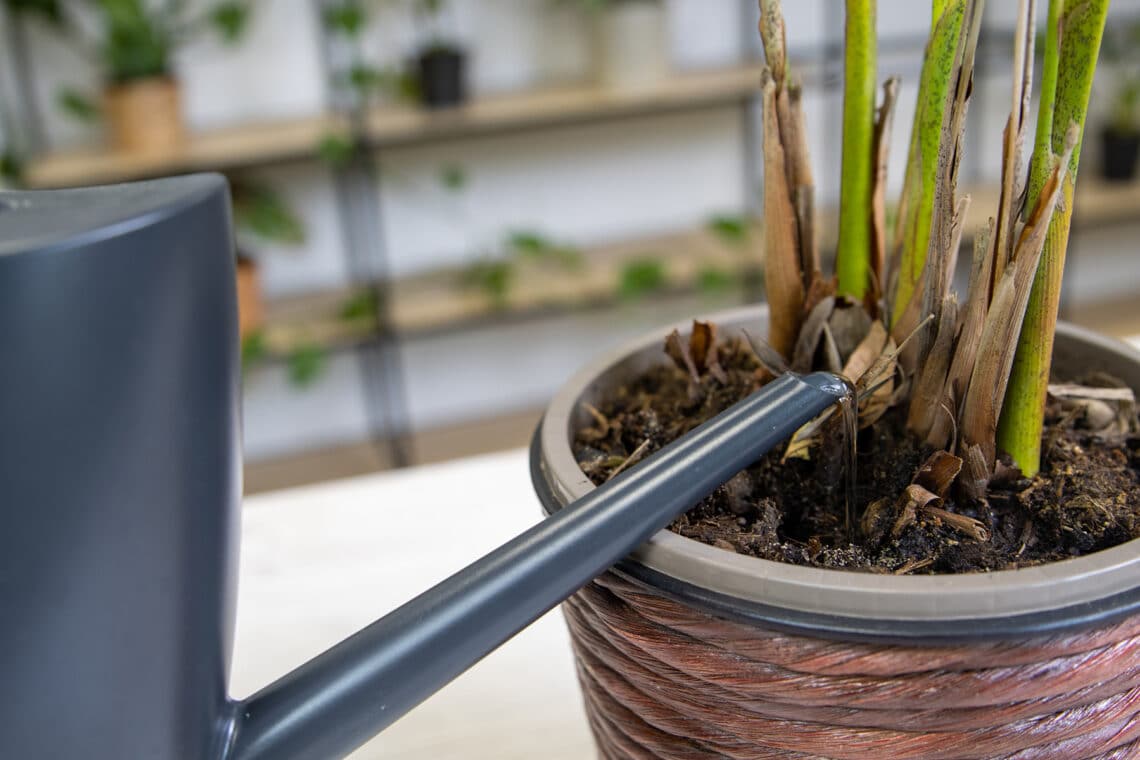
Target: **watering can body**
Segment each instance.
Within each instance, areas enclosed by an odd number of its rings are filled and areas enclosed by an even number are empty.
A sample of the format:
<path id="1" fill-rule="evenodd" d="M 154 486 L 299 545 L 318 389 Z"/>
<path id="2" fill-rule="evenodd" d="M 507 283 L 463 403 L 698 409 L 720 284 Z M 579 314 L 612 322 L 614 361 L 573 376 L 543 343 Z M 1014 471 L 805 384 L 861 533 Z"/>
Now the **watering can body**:
<path id="1" fill-rule="evenodd" d="M 240 378 L 233 254 L 227 186 L 219 175 L 196 176 L 94 189 L 0 194 L 0 666 L 0 759 L 303 760 L 341 756 L 351 751 L 639 545 L 679 513 L 835 401 L 847 389 L 832 376 L 784 377 L 243 702 L 226 696 L 233 628 L 240 488 Z"/>
<path id="2" fill-rule="evenodd" d="M 228 708 L 225 689 L 234 618 L 239 467 L 239 383 L 234 276 L 227 193 L 220 177 L 200 176 L 179 182 L 0 196 L 0 216 L 0 511 L 4 523 L 0 533 L 0 659 L 0 757 L 196 758 L 214 756 Z"/>

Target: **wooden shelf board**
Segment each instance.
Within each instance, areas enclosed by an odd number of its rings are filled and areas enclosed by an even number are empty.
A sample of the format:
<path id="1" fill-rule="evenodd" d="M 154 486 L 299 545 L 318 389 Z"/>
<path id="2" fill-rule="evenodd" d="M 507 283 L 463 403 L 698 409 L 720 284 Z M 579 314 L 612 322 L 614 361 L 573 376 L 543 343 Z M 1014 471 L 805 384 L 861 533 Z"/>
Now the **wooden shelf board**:
<path id="1" fill-rule="evenodd" d="M 380 108 L 371 114 L 368 123 L 369 136 L 375 146 L 382 146 L 434 139 L 461 137 L 490 132 L 555 125 L 590 119 L 608 118 L 628 114 L 649 113 L 687 107 L 699 107 L 739 101 L 760 91 L 761 65 L 744 65 L 732 68 L 674 74 L 658 84 L 634 90 L 618 90 L 595 84 L 551 88 L 480 98 L 462 107 L 434 112 L 410 108 Z"/>
<path id="2" fill-rule="evenodd" d="M 368 116 L 367 135 L 374 148 L 391 146 L 619 116 L 733 102 L 758 92 L 761 68 L 756 64 L 709 71 L 675 74 L 659 84 L 643 89 L 624 91 L 597 85 L 549 88 L 479 98 L 459 108 L 435 111 L 404 105 L 377 108 Z M 240 168 L 286 159 L 315 156 L 321 137 L 344 126 L 342 120 L 323 115 L 300 119 L 240 126 L 191 134 L 181 151 L 149 155 L 125 153 L 99 147 L 51 153 L 29 163 L 26 180 L 29 186 L 41 188 L 102 184 L 188 172 Z"/>
<path id="3" fill-rule="evenodd" d="M 181 150 L 154 154 L 144 154 L 115 151 L 108 148 L 91 148 L 53 153 L 29 162 L 25 181 L 32 188 L 42 188 L 106 184 L 188 172 L 220 170 L 315 154 L 320 138 L 336 127 L 337 121 L 329 117 L 315 117 L 298 120 L 246 125 L 191 135 Z"/>
<path id="4" fill-rule="evenodd" d="M 759 267 L 760 234 L 758 225 L 741 244 L 730 243 L 703 229 L 634 240 L 598 247 L 584 253 L 581 268 L 570 271 L 552 265 L 520 263 L 504 301 L 496 305 L 486 293 L 462 287 L 458 269 L 407 277 L 392 283 L 389 312 L 393 328 L 401 337 L 422 337 L 454 329 L 465 329 L 558 314 L 590 306 L 599 307 L 620 303 L 618 288 L 624 265 L 645 257 L 661 261 L 665 270 L 665 282 L 660 290 L 645 297 L 693 293 L 700 272 L 707 267 L 740 275 Z M 279 299 L 267 304 L 266 344 L 272 354 L 284 355 L 297 346 L 310 342 L 329 347 L 358 344 L 374 332 L 370 320 L 345 321 L 336 316 L 351 292 L 348 288 Z"/>

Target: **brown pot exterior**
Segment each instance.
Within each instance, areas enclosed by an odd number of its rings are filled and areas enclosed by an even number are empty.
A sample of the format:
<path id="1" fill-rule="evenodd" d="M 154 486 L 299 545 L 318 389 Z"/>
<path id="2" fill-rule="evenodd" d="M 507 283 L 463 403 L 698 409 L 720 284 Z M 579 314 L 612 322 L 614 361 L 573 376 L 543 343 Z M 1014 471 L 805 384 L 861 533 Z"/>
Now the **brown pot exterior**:
<path id="1" fill-rule="evenodd" d="M 264 321 L 263 303 L 260 288 L 257 265 L 251 261 L 242 259 L 237 262 L 237 284 L 239 319 L 239 334 L 243 339 L 261 327 Z"/>
<path id="2" fill-rule="evenodd" d="M 155 77 L 106 87 L 104 94 L 104 108 L 114 148 L 125 152 L 155 154 L 177 152 L 185 143 L 185 132 L 182 118 L 180 86 L 173 78 Z"/>
<path id="3" fill-rule="evenodd" d="M 956 646 L 911 646 L 852 642 L 784 632 L 711 617 L 611 571 L 564 603 L 587 714 L 601 758 L 691 760 L 734 758 L 841 758 L 848 760 L 1003 758 L 1119 758 L 1140 756 L 1140 622 L 1137 616 L 1098 629 L 1012 642 L 969 642 Z"/>
<path id="4" fill-rule="evenodd" d="M 654 555 L 650 550 L 607 573 L 566 601 L 563 610 L 571 636 L 587 714 L 601 758 L 692 760 L 719 758 L 838 758 L 849 760 L 1000 758 L 1140 758 L 1140 614 L 1010 638 L 922 638 L 893 641 L 853 637 L 836 630 L 795 628 L 721 615 L 623 571 Z M 1102 362 L 1136 386 L 1140 364 L 1134 355 L 1122 358 L 1065 328 L 1058 362 L 1089 367 Z M 571 399 L 594 397 L 615 381 L 604 372 L 621 374 L 631 369 L 616 362 L 600 375 L 587 370 L 568 385 Z M 566 440 L 573 415 L 559 413 L 550 440 Z M 554 464 L 544 443 L 542 466 L 549 480 Z M 1136 555 L 1140 542 L 1131 542 L 1121 550 Z M 910 579 L 892 591 L 929 581 Z"/>

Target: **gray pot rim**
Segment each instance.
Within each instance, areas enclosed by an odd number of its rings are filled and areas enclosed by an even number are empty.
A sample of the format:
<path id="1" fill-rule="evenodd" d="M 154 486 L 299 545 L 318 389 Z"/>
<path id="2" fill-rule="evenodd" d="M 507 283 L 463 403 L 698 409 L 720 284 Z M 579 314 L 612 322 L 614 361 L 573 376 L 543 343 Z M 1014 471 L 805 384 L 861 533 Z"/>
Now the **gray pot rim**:
<path id="1" fill-rule="evenodd" d="M 614 569 L 687 604 L 722 616 L 781 627 L 859 638 L 882 639 L 1004 637 L 1054 631 L 1114 620 L 1140 610 L 1140 539 L 1085 556 L 1029 568 L 974 574 L 899 577 L 797 566 L 735 554 L 662 530 Z M 660 344 L 669 326 L 601 355 L 574 375 L 553 398 L 532 441 L 532 480 L 548 514 L 595 488 L 580 470 L 570 448 L 570 422 L 581 397 L 598 388 L 599 380 L 628 357 Z M 1119 363 L 1134 364 L 1140 377 L 1140 353 L 1122 343 L 1064 323 L 1058 327 L 1057 344 L 1080 344 Z M 745 324 L 760 326 L 767 313 L 764 307 L 744 307 L 704 317 L 729 331 Z M 689 329 L 686 321 L 674 326 L 683 331 Z"/>

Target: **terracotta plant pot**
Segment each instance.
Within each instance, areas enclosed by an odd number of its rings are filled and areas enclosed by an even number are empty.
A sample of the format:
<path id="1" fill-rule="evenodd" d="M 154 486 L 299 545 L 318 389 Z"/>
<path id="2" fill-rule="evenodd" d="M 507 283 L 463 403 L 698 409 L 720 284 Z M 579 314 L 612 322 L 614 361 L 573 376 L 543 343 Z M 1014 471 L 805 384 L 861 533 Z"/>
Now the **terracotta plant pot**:
<path id="1" fill-rule="evenodd" d="M 246 257 L 238 256 L 236 269 L 239 318 L 239 334 L 243 339 L 261 327 L 264 321 L 264 310 L 259 281 L 257 264 L 254 260 Z"/>
<path id="2" fill-rule="evenodd" d="M 104 92 L 104 109 L 113 145 L 118 150 L 136 153 L 160 154 L 179 150 L 185 141 L 185 132 L 182 117 L 180 87 L 176 80 L 169 77 L 153 77 L 108 86 Z"/>
<path id="3" fill-rule="evenodd" d="M 751 558 L 662 531 L 645 546 L 570 599 L 563 608 L 571 633 L 589 717 L 602 758 L 980 758 L 1124 758 L 1140 753 L 1140 560 L 1140 540 L 1071 560 L 1017 570 L 952 576 L 890 576 L 803 567 Z M 638 372 L 663 361 L 664 328 L 625 348 L 599 358 L 564 386 L 549 406 L 532 447 L 532 479 L 547 513 L 556 510 L 594 488 L 572 457 L 572 431 L 589 423 L 581 402 L 594 402 Z M 1056 337 L 1055 363 L 1076 372 L 1106 370 L 1140 391 L 1140 353 L 1073 326 L 1061 326 Z M 767 312 L 753 308 L 708 316 L 727 334 L 744 327 L 763 335 Z"/>

